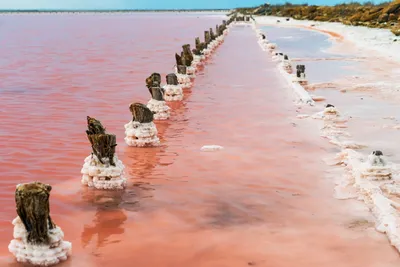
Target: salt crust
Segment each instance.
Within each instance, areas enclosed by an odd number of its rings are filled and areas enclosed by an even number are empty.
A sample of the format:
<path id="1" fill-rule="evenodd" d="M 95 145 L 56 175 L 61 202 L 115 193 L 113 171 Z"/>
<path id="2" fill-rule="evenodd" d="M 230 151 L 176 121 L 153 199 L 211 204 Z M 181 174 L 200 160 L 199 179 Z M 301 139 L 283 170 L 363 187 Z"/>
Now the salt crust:
<path id="1" fill-rule="evenodd" d="M 190 88 L 192 85 L 192 83 L 189 75 L 185 74 L 174 73 L 177 75 L 178 82 L 182 87 L 183 88 Z"/>
<path id="2" fill-rule="evenodd" d="M 107 157 L 101 160 L 105 163 L 103 164 L 99 161 L 96 155 L 92 154 L 85 159 L 83 167 L 81 171 L 82 175 L 82 184 L 98 189 L 113 190 L 124 189 L 126 186 L 126 179 L 124 176 L 124 169 L 125 167 L 122 162 L 115 154 L 114 157 L 115 166 L 110 165 Z"/>
<path id="3" fill-rule="evenodd" d="M 158 130 L 153 122 L 147 123 L 140 123 L 135 121 L 131 121 L 125 125 L 125 135 L 126 133 L 125 142 L 130 146 L 140 147 L 151 146 L 156 146 L 160 145 L 160 141 L 157 136 Z"/>
<path id="4" fill-rule="evenodd" d="M 350 180 L 348 183 L 356 188 L 359 196 L 359 199 L 364 201 L 373 213 L 376 219 L 376 230 L 382 233 L 386 233 L 392 245 L 400 252 L 400 217 L 396 208 L 399 208 L 399 204 L 388 198 L 387 194 L 395 193 L 399 191 L 399 186 L 395 181 L 391 181 L 391 174 L 392 170 L 390 165 L 383 165 L 385 166 L 371 164 L 371 161 L 376 160 L 376 156 L 370 155 L 367 160 L 362 154 L 350 149 L 346 149 L 337 155 L 337 158 L 347 166 L 346 169 L 349 175 Z"/>
<path id="5" fill-rule="evenodd" d="M 217 145 L 206 145 L 202 147 L 201 150 L 202 151 L 206 151 L 208 152 L 222 150 L 223 148 L 224 147 Z"/>
<path id="6" fill-rule="evenodd" d="M 164 85 L 163 87 L 165 91 L 164 95 L 164 99 L 167 101 L 181 101 L 183 98 L 183 93 L 182 86 L 180 85 Z"/>
<path id="7" fill-rule="evenodd" d="M 166 103 L 165 101 L 160 101 L 153 99 L 152 99 L 147 103 L 147 107 L 154 113 L 154 120 L 165 120 L 169 118 L 170 116 L 170 109 Z"/>
<path id="8" fill-rule="evenodd" d="M 48 233 L 50 240 L 50 245 L 35 245 L 28 243 L 27 239 L 28 235 L 24 225 L 18 216 L 11 222 L 14 226 L 13 238 L 8 247 L 9 251 L 15 256 L 18 262 L 24 263 L 28 263 L 39 266 L 47 266 L 54 265 L 62 261 L 64 261 L 72 254 L 72 244 L 67 241 L 63 241 L 64 234 L 60 227 L 56 226 L 54 229 L 50 229 Z"/>

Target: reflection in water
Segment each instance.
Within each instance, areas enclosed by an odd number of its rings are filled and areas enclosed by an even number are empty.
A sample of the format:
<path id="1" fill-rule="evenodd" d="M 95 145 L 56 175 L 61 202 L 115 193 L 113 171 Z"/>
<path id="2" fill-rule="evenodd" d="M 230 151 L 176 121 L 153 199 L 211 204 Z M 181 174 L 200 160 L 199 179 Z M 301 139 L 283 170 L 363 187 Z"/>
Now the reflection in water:
<path id="1" fill-rule="evenodd" d="M 104 211 L 105 210 L 100 210 L 97 212 L 93 221 L 93 225 L 89 226 L 85 225 L 81 240 L 84 248 L 90 243 L 94 236 L 97 236 L 97 240 L 96 247 L 98 248 L 106 245 L 112 243 L 119 242 L 119 240 L 110 240 L 111 235 L 120 235 L 124 233 L 124 229 L 123 225 L 127 218 L 125 212 L 119 209 L 114 211 L 110 210 Z"/>

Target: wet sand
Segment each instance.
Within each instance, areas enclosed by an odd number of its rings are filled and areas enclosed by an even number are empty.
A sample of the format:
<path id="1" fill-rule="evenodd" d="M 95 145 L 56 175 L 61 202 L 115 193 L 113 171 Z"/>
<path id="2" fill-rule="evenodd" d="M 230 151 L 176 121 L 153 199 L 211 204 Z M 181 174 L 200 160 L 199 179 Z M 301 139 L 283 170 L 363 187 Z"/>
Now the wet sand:
<path id="1" fill-rule="evenodd" d="M 52 217 L 65 233 L 65 239 L 73 243 L 73 257 L 58 266 L 97 266 L 101 265 L 136 266 L 259 266 L 282 267 L 302 266 L 385 267 L 398 266 L 400 262 L 397 252 L 389 245 L 384 235 L 379 234 L 372 228 L 373 218 L 360 202 L 350 200 L 345 203 L 333 198 L 333 181 L 328 177 L 329 167 L 321 160 L 332 151 L 332 146 L 320 137 L 314 122 L 298 121 L 295 117 L 297 108 L 293 103 L 291 90 L 278 74 L 275 64 L 258 46 L 253 30 L 249 27 L 234 27 L 224 43 L 196 79 L 194 87 L 187 91 L 183 103 L 174 103 L 170 121 L 157 124 L 163 144 L 160 148 L 143 149 L 127 147 L 122 141 L 123 123 L 130 119 L 127 107 L 132 93 L 127 85 L 121 94 L 111 86 L 98 91 L 78 90 L 73 98 L 47 96 L 41 115 L 34 120 L 36 124 L 44 123 L 49 119 L 46 115 L 51 104 L 51 121 L 57 121 L 56 125 L 46 122 L 46 134 L 56 135 L 61 127 L 67 127 L 71 143 L 61 142 L 57 138 L 35 150 L 39 156 L 30 164 L 39 164 L 31 169 L 14 160 L 26 157 L 24 143 L 18 139 L 13 142 L 11 160 L 7 161 L 8 179 L 3 181 L 2 197 L 6 207 L 1 214 L 0 266 L 18 266 L 6 249 L 12 237 L 11 220 L 16 216 L 12 200 L 15 183 L 28 180 L 33 171 L 35 180 L 43 176 L 45 181 L 54 183 L 51 201 Z M 75 112 L 76 105 L 83 105 L 89 92 L 91 98 L 102 99 L 98 107 L 86 111 L 102 120 L 110 132 L 117 132 L 119 141 L 118 155 L 126 165 L 129 183 L 125 192 L 106 192 L 87 189 L 80 186 L 79 167 L 90 150 L 84 135 L 85 123 L 84 111 Z M 223 145 L 224 150 L 216 152 L 201 152 L 200 147 L 210 144 Z M 64 113 L 75 118 L 74 122 L 62 123 Z M 108 103 L 113 94 L 119 95 L 117 103 Z M 23 122 L 19 131 L 24 131 L 29 124 L 21 118 Z M 139 80 L 137 86 L 147 91 Z M 39 127 L 33 134 L 42 134 Z"/>

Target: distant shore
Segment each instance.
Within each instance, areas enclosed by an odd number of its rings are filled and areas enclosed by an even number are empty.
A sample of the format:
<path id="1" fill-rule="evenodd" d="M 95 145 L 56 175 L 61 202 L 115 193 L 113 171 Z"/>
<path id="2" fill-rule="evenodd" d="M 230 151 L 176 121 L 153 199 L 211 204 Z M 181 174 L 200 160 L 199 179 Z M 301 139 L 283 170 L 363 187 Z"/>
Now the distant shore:
<path id="1" fill-rule="evenodd" d="M 233 9 L 164 9 L 160 10 L 154 9 L 142 9 L 120 10 L 52 10 L 48 9 L 50 10 L 0 10 L 0 14 L 14 14 L 21 13 L 25 14 L 30 13 L 138 13 L 159 12 L 228 12 L 232 10 Z"/>

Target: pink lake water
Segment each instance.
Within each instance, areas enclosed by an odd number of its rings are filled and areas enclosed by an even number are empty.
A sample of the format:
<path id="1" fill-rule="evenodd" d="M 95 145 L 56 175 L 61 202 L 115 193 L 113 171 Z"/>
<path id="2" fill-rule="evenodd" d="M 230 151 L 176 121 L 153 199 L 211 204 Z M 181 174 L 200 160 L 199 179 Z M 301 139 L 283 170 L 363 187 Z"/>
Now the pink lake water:
<path id="1" fill-rule="evenodd" d="M 150 97 L 144 81 L 152 72 L 160 72 L 163 77 L 173 71 L 174 55 L 184 43 L 193 44 L 195 36 L 203 37 L 203 31 L 222 22 L 223 16 L 204 14 L 135 14 L 118 14 L 20 15 L 0 17 L 0 76 L 0 135 L 2 139 L 0 195 L 2 206 L 0 210 L 0 266 L 20 266 L 6 249 L 12 237 L 12 219 L 16 216 L 14 200 L 15 184 L 37 180 L 52 184 L 51 207 L 52 218 L 65 232 L 65 239 L 73 243 L 73 256 L 59 266 L 160 266 L 215 267 L 258 266 L 281 267 L 303 266 L 384 267 L 399 266 L 400 259 L 385 237 L 371 229 L 373 218 L 363 205 L 355 201 L 342 202 L 333 198 L 333 184 L 326 176 L 328 168 L 321 159 L 331 151 L 331 146 L 321 139 L 312 122 L 297 122 L 291 90 L 278 74 L 275 64 L 259 47 L 253 29 L 244 26 L 231 29 L 226 39 L 196 78 L 193 88 L 185 91 L 184 101 L 171 104 L 171 120 L 157 123 L 162 146 L 157 148 L 130 148 L 124 142 L 124 124 L 130 121 L 129 103 L 136 101 L 146 103 Z M 126 191 L 108 192 L 84 188 L 79 181 L 84 158 L 92 152 L 85 135 L 87 115 L 100 119 L 109 132 L 117 135 L 117 153 L 126 166 L 128 185 Z M 210 144 L 222 145 L 224 150 L 212 153 L 201 152 L 200 147 Z"/>

